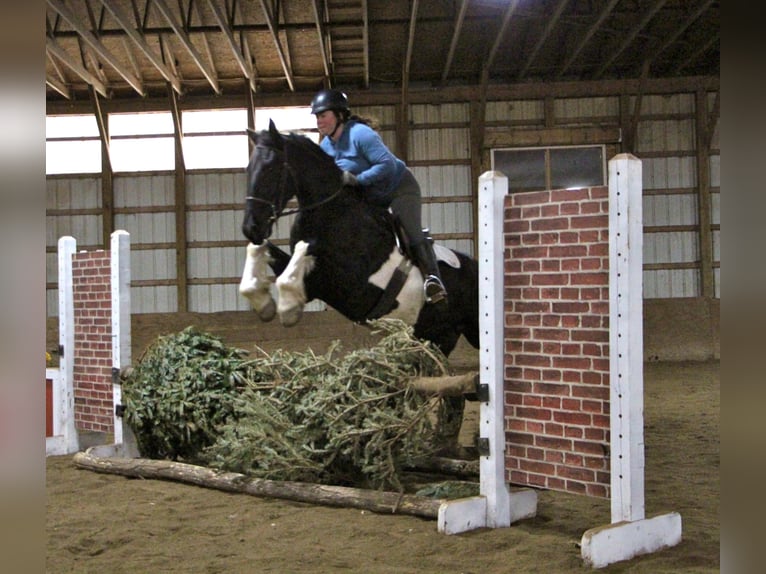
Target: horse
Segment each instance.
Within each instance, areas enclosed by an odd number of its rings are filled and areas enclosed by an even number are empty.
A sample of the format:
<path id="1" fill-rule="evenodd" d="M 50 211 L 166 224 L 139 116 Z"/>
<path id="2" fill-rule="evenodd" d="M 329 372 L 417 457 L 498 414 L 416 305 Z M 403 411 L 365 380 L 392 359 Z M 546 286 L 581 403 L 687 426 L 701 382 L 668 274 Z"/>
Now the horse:
<path id="1" fill-rule="evenodd" d="M 478 262 L 466 254 L 434 244 L 442 278 L 448 292 L 447 305 L 426 303 L 423 291 L 423 276 L 408 254 L 406 243 L 396 233 L 394 217 L 389 210 L 366 202 L 363 189 L 343 185 L 341 168 L 309 137 L 293 133 L 281 134 L 270 120 L 269 128 L 260 132 L 248 129 L 248 134 L 255 144 L 247 169 L 248 186 L 242 232 L 249 241 L 239 293 L 250 301 L 261 320 L 270 321 L 278 314 L 283 326 L 294 325 L 300 320 L 305 304 L 314 299 L 320 299 L 350 320 L 362 324 L 381 317 L 397 318 L 412 326 L 414 337 L 432 342 L 448 357 L 462 335 L 475 348 L 479 348 L 479 325 Z M 289 214 L 297 214 L 290 233 L 290 256 L 268 240 L 275 220 Z M 277 304 L 271 294 L 272 277 L 276 277 Z M 297 209 L 285 209 L 293 197 L 297 199 Z"/>

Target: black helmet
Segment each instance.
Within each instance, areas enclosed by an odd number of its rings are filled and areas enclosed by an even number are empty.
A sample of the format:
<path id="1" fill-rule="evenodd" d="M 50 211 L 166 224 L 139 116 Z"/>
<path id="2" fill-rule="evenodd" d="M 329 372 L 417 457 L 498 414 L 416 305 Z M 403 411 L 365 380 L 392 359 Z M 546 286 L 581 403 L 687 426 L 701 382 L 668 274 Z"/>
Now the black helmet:
<path id="1" fill-rule="evenodd" d="M 311 112 L 314 116 L 327 110 L 335 110 L 349 112 L 348 100 L 346 94 L 338 90 L 329 89 L 331 90 L 322 90 L 317 93 L 312 100 L 311 105 Z"/>

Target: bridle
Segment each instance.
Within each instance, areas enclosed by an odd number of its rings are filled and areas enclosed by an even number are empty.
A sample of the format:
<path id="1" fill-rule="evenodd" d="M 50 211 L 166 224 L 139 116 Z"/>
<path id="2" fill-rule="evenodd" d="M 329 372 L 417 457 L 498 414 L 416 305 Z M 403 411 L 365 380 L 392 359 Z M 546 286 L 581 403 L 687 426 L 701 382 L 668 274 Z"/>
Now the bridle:
<path id="1" fill-rule="evenodd" d="M 313 210 L 334 200 L 343 190 L 344 187 L 342 184 L 334 193 L 315 203 L 307 206 L 300 206 L 297 208 L 280 212 L 278 208 L 278 203 L 273 202 L 251 195 L 246 196 L 246 202 L 251 201 L 269 206 L 271 209 L 272 213 L 268 220 L 270 228 L 279 218 L 291 215 Z M 267 146 L 255 145 L 264 149 L 269 149 L 275 152 L 283 154 L 282 169 L 280 180 L 280 187 L 278 197 L 278 201 L 280 204 L 286 191 L 289 177 L 297 187 L 298 180 L 294 170 L 287 160 L 287 155 L 286 151 L 282 152 L 271 147 Z"/>

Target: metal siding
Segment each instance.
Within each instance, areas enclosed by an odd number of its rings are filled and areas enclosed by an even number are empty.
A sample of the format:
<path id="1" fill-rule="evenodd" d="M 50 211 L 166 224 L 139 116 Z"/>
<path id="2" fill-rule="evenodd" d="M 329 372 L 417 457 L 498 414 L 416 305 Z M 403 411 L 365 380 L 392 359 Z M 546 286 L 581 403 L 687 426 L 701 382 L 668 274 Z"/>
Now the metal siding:
<path id="1" fill-rule="evenodd" d="M 513 100 L 515 101 L 487 102 L 485 116 L 486 122 L 519 121 L 527 122 L 530 124 L 537 124 L 544 119 L 544 100 Z"/>
<path id="2" fill-rule="evenodd" d="M 688 93 L 683 94 L 655 95 L 644 95 L 642 98 L 642 104 L 641 111 L 642 115 L 679 114 L 693 114 L 695 110 L 695 98 L 694 94 Z"/>
<path id="3" fill-rule="evenodd" d="M 720 155 L 714 155 L 710 157 L 710 185 L 714 187 L 720 187 L 721 183 L 720 169 Z"/>
<path id="4" fill-rule="evenodd" d="M 472 186 L 470 180 L 470 165 L 446 165 L 444 166 L 416 166 L 411 169 L 420 185 L 423 198 L 434 197 L 472 196 Z"/>
<path id="5" fill-rule="evenodd" d="M 454 103 L 450 104 L 415 104 L 410 107 L 410 112 L 411 120 L 416 124 L 452 123 L 457 122 L 468 122 L 470 119 L 470 106 L 466 103 Z"/>
<path id="6" fill-rule="evenodd" d="M 169 313 L 177 311 L 178 306 L 177 301 L 177 293 L 176 286 L 139 287 L 131 287 L 131 313 Z M 133 274 L 133 267 L 130 272 Z"/>
<path id="7" fill-rule="evenodd" d="M 445 128 L 443 129 L 411 129 L 409 135 L 410 157 L 415 161 L 469 159 L 470 151 L 469 130 L 461 128 Z"/>
<path id="8" fill-rule="evenodd" d="M 558 99 L 554 100 L 554 113 L 557 120 L 562 120 L 584 118 L 608 118 L 613 119 L 619 116 L 619 97 L 594 97 L 592 98 L 574 98 Z"/>

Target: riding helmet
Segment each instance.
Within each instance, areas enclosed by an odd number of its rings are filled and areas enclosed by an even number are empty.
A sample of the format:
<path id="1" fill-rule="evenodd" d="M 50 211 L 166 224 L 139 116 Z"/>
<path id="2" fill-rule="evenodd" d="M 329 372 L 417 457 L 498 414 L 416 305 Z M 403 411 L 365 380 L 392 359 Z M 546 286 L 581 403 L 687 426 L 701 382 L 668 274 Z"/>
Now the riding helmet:
<path id="1" fill-rule="evenodd" d="M 319 91 L 314 97 L 311 103 L 311 112 L 314 116 L 327 110 L 335 110 L 349 112 L 349 106 L 346 94 L 338 90 L 331 89 Z"/>

